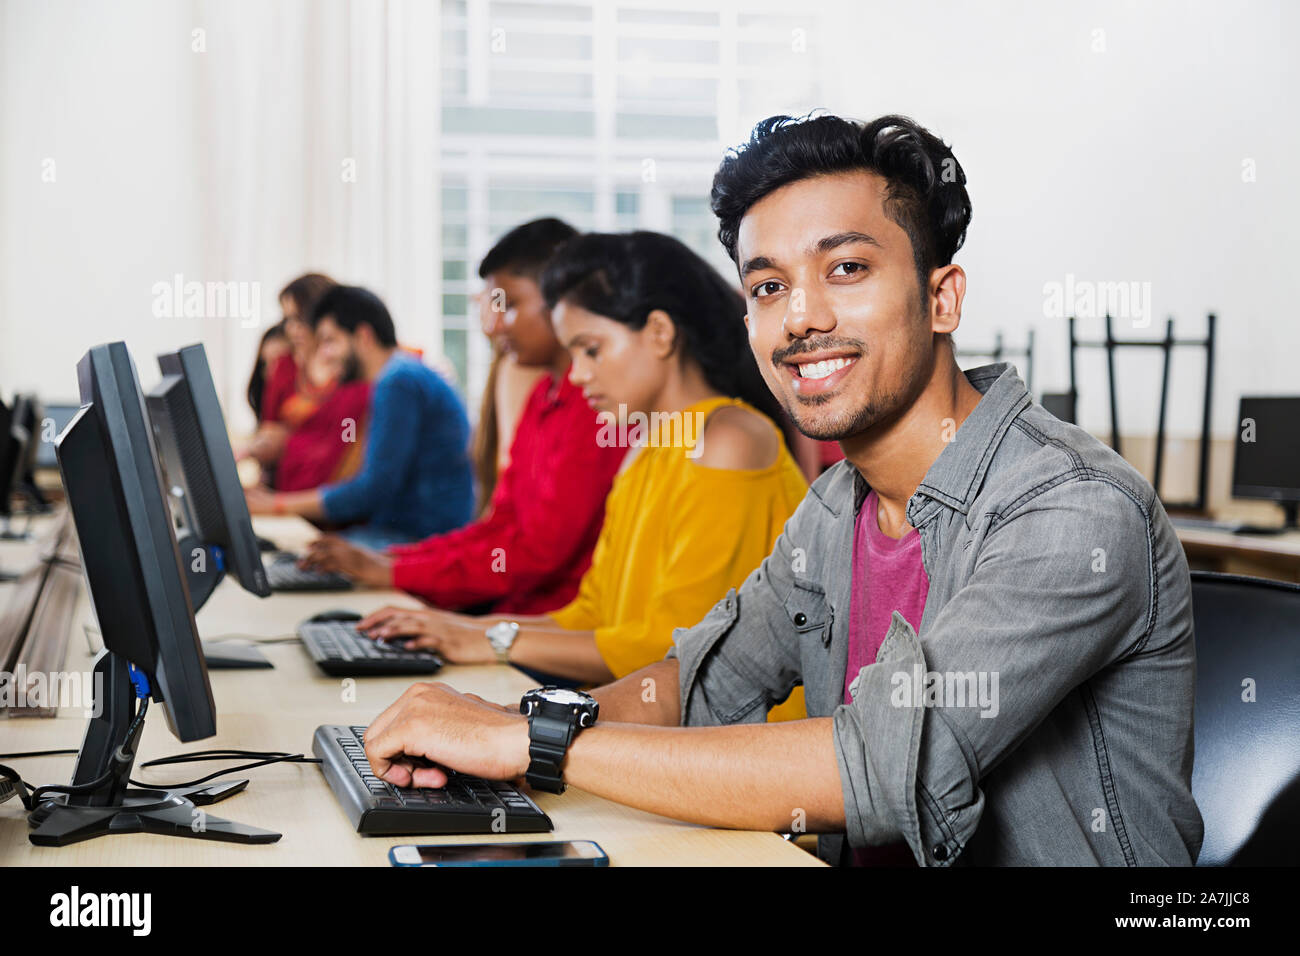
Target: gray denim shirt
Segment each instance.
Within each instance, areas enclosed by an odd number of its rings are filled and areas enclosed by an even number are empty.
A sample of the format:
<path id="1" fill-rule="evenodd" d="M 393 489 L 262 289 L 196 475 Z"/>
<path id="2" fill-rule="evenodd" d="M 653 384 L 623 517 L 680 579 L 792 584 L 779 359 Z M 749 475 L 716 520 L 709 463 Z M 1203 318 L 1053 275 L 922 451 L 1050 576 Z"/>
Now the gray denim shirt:
<path id="1" fill-rule="evenodd" d="M 1195 662 L 1189 574 L 1183 550 L 1151 485 L 1113 450 L 1034 403 L 1013 366 L 1001 362 L 965 372 L 983 397 L 927 472 L 905 510 L 919 534 L 929 590 L 918 632 L 896 611 L 875 662 L 861 669 L 852 682 L 850 703 L 844 703 L 855 517 L 869 489 L 854 466 L 843 461 L 820 476 L 784 529 L 769 557 L 692 628 L 677 629 L 669 657 L 679 657 L 683 725 L 758 723 L 800 683 L 804 686 L 809 717 L 832 717 L 850 847 L 906 841 L 920 865 L 1190 865 L 1199 852 L 1204 827 L 1191 793 Z M 822 858 L 841 862 L 844 835 L 819 840 Z M 792 824 L 798 820 L 798 780 L 790 780 Z"/>

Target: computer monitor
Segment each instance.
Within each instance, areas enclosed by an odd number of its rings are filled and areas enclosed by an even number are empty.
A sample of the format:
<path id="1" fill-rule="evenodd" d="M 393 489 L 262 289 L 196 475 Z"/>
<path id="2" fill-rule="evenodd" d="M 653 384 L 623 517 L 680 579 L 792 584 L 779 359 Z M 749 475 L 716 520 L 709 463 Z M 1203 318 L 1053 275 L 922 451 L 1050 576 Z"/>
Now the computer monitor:
<path id="1" fill-rule="evenodd" d="M 10 531 L 9 522 L 13 515 L 13 496 L 21 489 L 21 481 L 27 459 L 27 450 L 31 436 L 25 424 L 28 411 L 26 397 L 16 396 L 12 406 L 5 406 L 0 400 L 0 515 L 5 523 L 3 534 L 4 538 L 25 537 L 25 533 L 15 535 Z"/>
<path id="2" fill-rule="evenodd" d="M 57 442 L 56 451 L 70 508 L 78 535 L 83 569 L 104 648 L 95 664 L 96 716 L 89 721 L 69 791 L 41 800 L 30 816 L 30 841 L 36 845 L 59 846 L 104 834 L 139 831 L 241 842 L 272 842 L 278 835 L 198 814 L 194 808 L 239 792 L 247 781 L 163 791 L 130 789 L 128 784 L 150 698 L 163 705 L 168 727 L 181 742 L 208 738 L 216 732 L 215 705 L 201 648 L 135 367 L 123 342 L 92 347 L 77 365 L 82 407 Z"/>
<path id="3" fill-rule="evenodd" d="M 35 394 L 15 396 L 14 417 L 25 434 L 25 441 L 21 450 L 18 471 L 15 481 L 16 488 L 26 499 L 29 513 L 47 513 L 52 510 L 50 503 L 36 482 L 35 473 L 37 465 L 37 458 L 42 436 L 41 422 L 44 416 L 43 406 Z"/>
<path id="4" fill-rule="evenodd" d="M 46 403 L 42 407 L 43 415 L 38 422 L 33 434 L 37 435 L 39 439 L 32 443 L 35 447 L 35 468 L 39 470 L 57 470 L 58 464 L 55 448 L 54 438 L 64 430 L 79 409 L 79 405 L 66 402 Z"/>
<path id="5" fill-rule="evenodd" d="M 1237 441 L 1234 462 L 1232 493 L 1235 498 L 1272 500 L 1284 510 L 1284 524 L 1270 530 L 1297 530 L 1300 507 L 1300 397 L 1242 397 L 1239 404 Z"/>
<path id="6" fill-rule="evenodd" d="M 202 607 L 229 567 L 244 589 L 263 598 L 271 593 L 244 495 L 204 347 L 192 345 L 157 357 L 164 378 L 147 394 L 147 405 L 189 582 L 190 595 L 196 610 Z"/>

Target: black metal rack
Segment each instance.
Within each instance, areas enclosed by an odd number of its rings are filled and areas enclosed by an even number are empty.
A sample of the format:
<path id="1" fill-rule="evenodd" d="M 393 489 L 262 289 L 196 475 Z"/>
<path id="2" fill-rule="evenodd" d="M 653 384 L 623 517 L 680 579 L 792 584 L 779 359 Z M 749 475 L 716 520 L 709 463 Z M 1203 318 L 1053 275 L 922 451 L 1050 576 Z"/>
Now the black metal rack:
<path id="1" fill-rule="evenodd" d="M 1009 350 L 1004 348 L 1002 332 L 997 332 L 995 336 L 995 343 L 992 349 L 962 349 L 955 352 L 957 358 L 978 357 L 990 358 L 994 363 L 1002 361 L 1006 358 L 1025 357 L 1025 374 L 1024 378 L 1028 392 L 1033 393 L 1034 337 L 1034 332 L 1031 328 L 1028 332 L 1027 345 L 1023 350 Z"/>
<path id="2" fill-rule="evenodd" d="M 1106 348 L 1107 354 L 1111 431 L 1111 447 L 1122 455 L 1118 414 L 1114 354 L 1118 347 L 1157 348 L 1163 350 L 1163 366 L 1152 485 L 1159 495 L 1163 470 L 1165 433 L 1171 355 L 1174 347 L 1200 347 L 1206 350 L 1205 382 L 1199 455 L 1199 467 L 1195 501 L 1182 503 L 1164 502 L 1167 509 L 1206 511 L 1216 315 L 1210 312 L 1207 317 L 1207 333 L 1204 339 L 1174 339 L 1174 318 L 1167 319 L 1164 339 L 1154 340 L 1119 340 L 1113 335 L 1111 315 L 1105 317 L 1105 339 L 1101 341 L 1082 341 L 1075 336 L 1075 317 L 1069 317 L 1070 375 L 1070 399 L 1077 408 L 1076 349 L 1081 348 Z"/>

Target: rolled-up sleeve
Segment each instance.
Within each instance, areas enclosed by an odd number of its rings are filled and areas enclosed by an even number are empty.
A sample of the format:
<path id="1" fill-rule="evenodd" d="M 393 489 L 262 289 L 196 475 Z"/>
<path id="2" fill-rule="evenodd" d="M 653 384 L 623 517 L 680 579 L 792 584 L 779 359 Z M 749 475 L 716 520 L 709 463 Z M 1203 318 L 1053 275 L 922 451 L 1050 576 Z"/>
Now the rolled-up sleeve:
<path id="1" fill-rule="evenodd" d="M 1139 650 L 1151 627 L 1155 589 L 1147 511 L 1126 491 L 1103 481 L 1066 482 L 1039 495 L 1030 506 L 991 523 L 968 579 L 926 626 L 921 639 L 897 611 L 875 661 L 857 674 L 851 702 L 834 713 L 835 749 L 844 793 L 847 837 L 853 847 L 904 839 L 921 865 L 946 866 L 955 862 L 978 826 L 985 804 L 979 781 L 1019 745 L 1062 700 L 1109 663 Z M 951 692 L 957 686 L 984 688 L 973 698 Z"/>

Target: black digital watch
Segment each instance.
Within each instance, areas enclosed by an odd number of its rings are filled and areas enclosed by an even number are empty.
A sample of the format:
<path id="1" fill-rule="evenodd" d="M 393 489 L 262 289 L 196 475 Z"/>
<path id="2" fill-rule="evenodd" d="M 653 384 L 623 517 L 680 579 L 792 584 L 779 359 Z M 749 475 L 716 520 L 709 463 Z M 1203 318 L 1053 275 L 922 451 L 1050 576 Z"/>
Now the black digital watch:
<path id="1" fill-rule="evenodd" d="M 530 787 L 554 793 L 561 793 L 566 789 L 562 777 L 562 765 L 568 748 L 578 733 L 594 724 L 598 718 L 599 704 L 592 696 L 581 691 L 547 686 L 528 691 L 521 700 L 520 712 L 529 718 L 530 763 L 525 776 Z"/>

